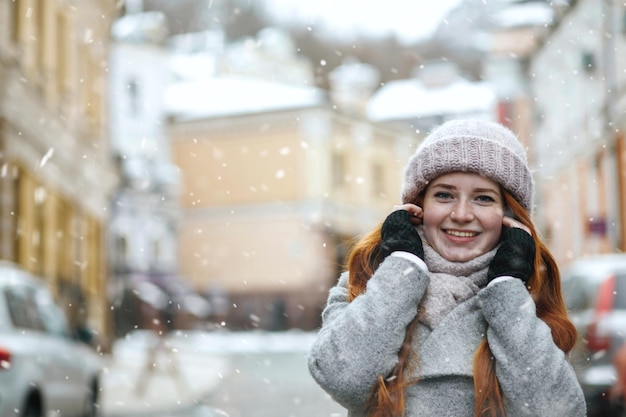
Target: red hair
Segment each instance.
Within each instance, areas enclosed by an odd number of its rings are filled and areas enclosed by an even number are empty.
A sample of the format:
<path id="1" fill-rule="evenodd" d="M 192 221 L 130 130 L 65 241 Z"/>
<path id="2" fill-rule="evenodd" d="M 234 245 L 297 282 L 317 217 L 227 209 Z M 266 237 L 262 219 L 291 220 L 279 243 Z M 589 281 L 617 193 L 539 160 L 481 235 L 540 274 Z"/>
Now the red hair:
<path id="1" fill-rule="evenodd" d="M 529 213 L 507 191 L 503 190 L 504 202 L 525 226 L 529 228 L 535 242 L 536 249 L 533 273 L 528 283 L 529 291 L 535 301 L 537 314 L 550 328 L 554 342 L 561 350 L 567 353 L 574 347 L 577 335 L 575 327 L 569 320 L 561 292 L 559 271 L 556 262 L 546 246 L 539 238 Z M 405 376 L 411 373 L 414 361 L 419 359 L 411 349 L 412 339 L 418 320 L 417 315 L 407 327 L 405 338 L 398 354 L 399 360 L 390 375 L 379 375 L 367 407 L 367 417 L 393 417 L 404 416 L 405 403 L 404 396 L 405 388 L 418 382 L 414 379 L 408 381 Z M 502 394 L 495 370 L 495 361 L 485 338 L 475 353 L 473 365 L 475 400 L 474 417 L 495 417 L 505 415 Z M 382 260 L 377 253 L 381 242 L 380 235 L 382 223 L 357 242 L 349 256 L 347 265 L 350 272 L 348 288 L 350 302 L 364 292 L 367 283 Z"/>

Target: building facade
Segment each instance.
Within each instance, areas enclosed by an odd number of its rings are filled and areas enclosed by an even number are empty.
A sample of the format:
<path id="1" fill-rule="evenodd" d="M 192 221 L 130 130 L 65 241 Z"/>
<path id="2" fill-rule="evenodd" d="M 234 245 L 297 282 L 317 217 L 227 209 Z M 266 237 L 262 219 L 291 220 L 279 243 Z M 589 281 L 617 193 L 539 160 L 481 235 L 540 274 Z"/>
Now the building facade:
<path id="1" fill-rule="evenodd" d="M 0 2 L 0 258 L 11 261 L 44 278 L 56 295 L 63 300 L 73 326 L 88 326 L 97 332 L 100 343 L 106 346 L 111 330 L 106 296 L 107 276 L 104 233 L 108 215 L 108 197 L 117 180 L 109 155 L 107 128 L 107 76 L 110 27 L 118 12 L 115 2 L 100 0 L 77 1 L 65 0 L 16 0 Z"/>
<path id="2" fill-rule="evenodd" d="M 135 4 L 113 25 L 110 66 L 110 98 L 111 153 L 117 165 L 121 180 L 112 198 L 108 236 L 109 244 L 109 262 L 111 271 L 109 296 L 113 306 L 116 336 L 121 337 L 136 329 L 150 329 L 163 331 L 192 327 L 194 322 L 208 313 L 208 304 L 181 279 L 178 268 L 178 250 L 180 211 L 180 169 L 172 162 L 170 145 L 164 129 L 165 118 L 164 87 L 170 80 L 169 55 L 167 45 L 168 33 L 164 15 L 159 12 L 143 12 L 139 4 Z"/>
<path id="3" fill-rule="evenodd" d="M 345 256 L 354 239 L 373 228 L 399 200 L 403 166 L 415 149 L 417 137 L 378 127 L 364 120 L 340 114 L 321 103 L 302 108 L 181 121 L 172 120 L 169 127 L 176 163 L 184 169 L 182 201 L 184 216 L 181 229 L 180 264 L 184 274 L 196 288 L 209 296 L 213 294 L 227 295 L 229 301 L 220 319 L 230 328 L 252 328 L 281 329 L 294 327 L 316 329 L 330 287 L 335 284 L 345 264 Z"/>
<path id="4" fill-rule="evenodd" d="M 572 260 L 592 254 L 624 251 L 626 247 L 626 229 L 624 216 L 626 205 L 626 172 L 623 131 L 624 127 L 625 60 L 624 50 L 626 14 L 624 4 L 617 1 L 520 2 L 513 4 L 483 4 L 476 0 L 466 0 L 448 20 L 451 27 L 457 28 L 456 23 L 470 25 L 466 31 L 450 31 L 444 26 L 441 31 L 451 32 L 452 43 L 472 49 L 481 54 L 482 77 L 494 86 L 498 98 L 496 110 L 497 120 L 511 127 L 526 146 L 536 185 L 534 220 L 561 268 L 566 267 Z"/>
<path id="5" fill-rule="evenodd" d="M 254 51 L 249 58 L 240 43 L 233 45 L 240 63 L 248 62 L 248 66 L 233 66 L 230 60 L 216 62 L 214 48 L 191 57 L 175 57 L 207 71 L 201 75 L 181 71 L 167 90 L 168 131 L 175 163 L 182 171 L 179 261 L 182 275 L 196 290 L 207 297 L 213 308 L 212 322 L 229 328 L 312 329 L 319 326 L 320 314 L 330 287 L 335 284 L 344 266 L 347 250 L 355 238 L 373 228 L 399 200 L 403 166 L 416 147 L 417 135 L 407 130 L 395 130 L 372 123 L 362 114 L 363 106 L 346 104 L 347 97 L 361 97 L 341 91 L 342 105 L 334 108 L 323 91 L 313 86 L 313 74 L 302 70 L 306 67 L 290 42 L 279 33 L 267 30 L 260 36 L 265 40 L 271 33 L 273 42 L 261 42 L 263 51 Z M 225 57 L 233 55 L 226 44 L 221 50 Z M 268 71 L 276 65 L 293 71 Z M 173 68 L 189 67 L 174 63 Z"/>
<path id="6" fill-rule="evenodd" d="M 566 265 L 573 259 L 591 254 L 626 250 L 626 155 L 624 138 L 626 101 L 626 74 L 623 70 L 626 66 L 626 8 L 622 2 L 579 0 L 568 12 L 532 56 L 529 75 L 534 100 L 533 129 L 534 133 L 532 147 L 537 166 L 536 179 L 538 184 L 539 208 L 538 213 L 551 248 L 561 264 Z"/>

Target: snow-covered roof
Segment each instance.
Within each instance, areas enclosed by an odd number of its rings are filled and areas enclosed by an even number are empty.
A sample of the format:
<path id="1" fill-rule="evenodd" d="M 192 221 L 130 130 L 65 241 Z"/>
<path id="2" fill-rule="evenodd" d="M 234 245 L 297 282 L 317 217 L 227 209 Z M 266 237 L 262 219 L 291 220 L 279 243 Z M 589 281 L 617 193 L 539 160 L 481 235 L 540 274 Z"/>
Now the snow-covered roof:
<path id="1" fill-rule="evenodd" d="M 116 41 L 132 43 L 152 43 L 159 44 L 164 42 L 168 36 L 168 32 L 166 24 L 166 17 L 162 12 L 156 11 L 142 13 L 125 15 L 114 22 L 111 30 L 112 36 Z"/>
<path id="2" fill-rule="evenodd" d="M 484 111 L 488 111 L 496 105 L 496 95 L 491 85 L 485 82 L 474 82 L 461 78 L 449 84 L 439 87 L 426 87 L 417 79 L 391 81 L 377 91 L 371 99 L 368 105 L 367 112 L 369 118 L 374 121 L 398 120 L 439 115 L 473 113 Z"/>
<path id="3" fill-rule="evenodd" d="M 530 26 L 548 26 L 553 24 L 555 18 L 553 8 L 546 2 L 531 2 L 529 3 L 512 5 L 497 12 L 491 17 L 496 26 L 502 28 L 508 28 Z"/>
<path id="4" fill-rule="evenodd" d="M 168 86 L 165 96 L 165 108 L 168 115 L 178 120 L 190 120 L 238 115 L 319 106 L 325 104 L 326 96 L 320 88 L 309 86 L 302 86 L 276 82 L 250 77 L 230 75 L 209 77 L 204 79 L 186 80 L 175 82 Z"/>
<path id="5" fill-rule="evenodd" d="M 353 84 L 374 86 L 378 83 L 380 76 L 378 69 L 374 66 L 370 64 L 360 62 L 355 59 L 349 58 L 339 66 L 332 70 L 329 74 L 329 78 L 332 83 L 345 84 Z"/>

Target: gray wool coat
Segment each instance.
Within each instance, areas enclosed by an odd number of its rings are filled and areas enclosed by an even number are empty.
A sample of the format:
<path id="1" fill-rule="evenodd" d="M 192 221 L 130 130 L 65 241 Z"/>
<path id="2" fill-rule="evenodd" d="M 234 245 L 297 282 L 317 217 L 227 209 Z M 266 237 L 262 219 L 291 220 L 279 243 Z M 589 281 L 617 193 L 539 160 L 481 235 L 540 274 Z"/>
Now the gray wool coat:
<path id="1" fill-rule="evenodd" d="M 477 295 L 462 303 L 449 313 L 433 331 L 420 324 L 414 339 L 414 349 L 418 351 L 420 382 L 405 389 L 406 417 L 472 417 L 474 408 L 473 359 L 477 347 L 485 336 L 495 358 L 497 376 L 503 391 L 507 417 L 577 417 L 586 415 L 585 400 L 572 368 L 563 352 L 553 343 L 549 327 L 536 316 L 534 302 L 520 279 L 509 279 L 481 289 Z M 379 374 L 388 376 L 397 362 L 397 354 L 405 336 L 405 328 L 417 313 L 417 307 L 429 283 L 429 274 L 409 260 L 391 255 L 382 263 L 369 281 L 365 292 L 350 303 L 347 299 L 348 274 L 342 274 L 337 285 L 330 291 L 327 305 L 323 312 L 323 325 L 308 355 L 309 372 L 320 386 L 347 410 L 350 417 L 365 417 L 364 409 Z"/>

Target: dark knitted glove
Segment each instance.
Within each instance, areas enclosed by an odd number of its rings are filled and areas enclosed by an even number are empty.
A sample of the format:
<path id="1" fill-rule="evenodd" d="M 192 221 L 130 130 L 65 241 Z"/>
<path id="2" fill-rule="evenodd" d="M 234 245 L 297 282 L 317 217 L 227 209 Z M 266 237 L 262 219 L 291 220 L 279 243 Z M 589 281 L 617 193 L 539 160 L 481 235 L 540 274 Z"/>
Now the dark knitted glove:
<path id="1" fill-rule="evenodd" d="M 388 215 L 382 226 L 381 233 L 382 241 L 380 251 L 383 258 L 395 251 L 404 251 L 414 254 L 423 260 L 424 258 L 424 252 L 421 239 L 410 219 L 410 213 L 404 209 L 399 209 Z"/>
<path id="2" fill-rule="evenodd" d="M 491 262 L 488 271 L 488 281 L 500 276 L 510 276 L 518 278 L 526 284 L 530 278 L 532 273 L 535 255 L 535 244 L 531 235 L 522 229 L 518 228 L 507 228 L 503 234 L 503 242 Z"/>

